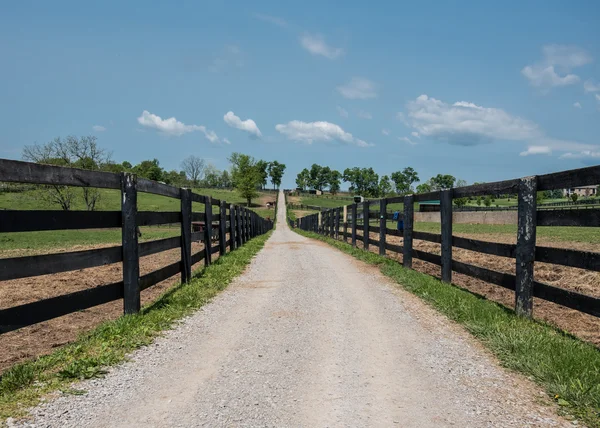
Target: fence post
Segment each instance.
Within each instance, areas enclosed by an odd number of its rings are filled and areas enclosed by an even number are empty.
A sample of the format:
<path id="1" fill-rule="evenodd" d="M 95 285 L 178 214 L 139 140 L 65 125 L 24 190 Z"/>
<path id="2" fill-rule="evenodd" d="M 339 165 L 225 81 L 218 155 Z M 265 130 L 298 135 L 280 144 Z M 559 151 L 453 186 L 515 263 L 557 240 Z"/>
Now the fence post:
<path id="1" fill-rule="evenodd" d="M 347 205 L 344 205 L 343 208 L 343 240 L 346 244 L 347 240 Z"/>
<path id="2" fill-rule="evenodd" d="M 533 286 L 537 217 L 537 176 L 522 178 L 519 183 L 518 204 L 518 222 L 516 256 L 516 276 L 515 299 L 515 311 L 518 316 L 531 317 L 533 308 Z"/>
<path id="3" fill-rule="evenodd" d="M 137 226 L 137 188 L 136 190 L 137 179 L 134 174 L 123 172 L 121 176 L 122 244 L 124 296 L 124 314 L 131 314 L 139 312 L 140 308 L 139 265 L 139 256 Z"/>
<path id="4" fill-rule="evenodd" d="M 369 205 L 368 201 L 363 201 L 363 227 L 364 225 L 363 234 L 363 248 L 366 250 L 370 249 L 369 248 L 369 240 L 370 236 L 369 227 Z"/>
<path id="5" fill-rule="evenodd" d="M 219 255 L 223 257 L 226 253 L 226 223 L 227 219 L 226 214 L 226 202 L 221 200 L 220 207 L 219 230 Z"/>
<path id="6" fill-rule="evenodd" d="M 404 217 L 403 222 L 404 226 L 403 239 L 403 266 L 406 268 L 412 268 L 413 233 L 414 209 L 414 195 L 409 195 L 404 197 Z"/>
<path id="7" fill-rule="evenodd" d="M 238 248 L 243 245 L 242 244 L 242 236 L 241 213 L 241 209 L 240 205 L 235 207 L 236 219 L 236 226 L 237 230 L 236 237 L 236 248 Z"/>
<path id="8" fill-rule="evenodd" d="M 232 203 L 229 206 L 230 215 L 229 213 L 230 219 L 230 227 L 229 231 L 230 237 L 230 251 L 233 251 L 236 247 L 236 238 L 235 217 L 235 207 Z"/>
<path id="9" fill-rule="evenodd" d="M 379 255 L 385 256 L 386 252 L 385 246 L 386 242 L 386 231 L 387 215 L 386 211 L 387 207 L 387 200 L 384 198 L 380 200 L 380 216 L 379 251 Z"/>
<path id="10" fill-rule="evenodd" d="M 317 228 L 317 233 L 321 234 L 322 223 L 323 219 L 322 212 L 320 212 L 318 213 Z"/>
<path id="11" fill-rule="evenodd" d="M 334 235 L 336 240 L 340 239 L 339 238 L 340 217 L 340 209 L 338 206 L 335 211 L 335 235 Z"/>
<path id="12" fill-rule="evenodd" d="M 205 232 L 204 241 L 205 249 L 205 266 L 210 266 L 212 259 L 211 244 L 212 238 L 212 199 L 210 196 L 206 196 L 205 201 Z"/>
<path id="13" fill-rule="evenodd" d="M 188 282 L 191 278 L 191 234 L 192 208 L 191 189 L 180 189 L 181 207 L 181 259 L 182 263 L 181 274 L 181 282 L 184 283 Z"/>
<path id="14" fill-rule="evenodd" d="M 441 241 L 441 278 L 443 282 L 451 283 L 452 274 L 452 193 L 452 189 L 449 189 L 440 191 Z"/>
<path id="15" fill-rule="evenodd" d="M 352 215 L 351 236 L 351 243 L 353 247 L 356 247 L 356 239 L 357 213 L 357 208 L 358 206 L 356 202 L 352 204 Z"/>

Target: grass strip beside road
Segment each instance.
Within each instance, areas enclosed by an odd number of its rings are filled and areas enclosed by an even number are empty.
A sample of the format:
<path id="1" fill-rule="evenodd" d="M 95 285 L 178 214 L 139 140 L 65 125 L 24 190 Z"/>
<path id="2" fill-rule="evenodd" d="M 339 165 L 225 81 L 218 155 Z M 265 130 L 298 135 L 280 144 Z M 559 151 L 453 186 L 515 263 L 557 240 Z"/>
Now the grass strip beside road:
<path id="1" fill-rule="evenodd" d="M 376 254 L 353 247 L 349 244 L 309 232 L 294 229 L 298 234 L 322 241 L 364 262 L 378 266 L 383 274 L 393 279 L 404 288 L 423 299 L 449 318 L 463 326 L 497 356 L 503 366 L 522 373 L 543 387 L 550 397 L 558 403 L 563 413 L 584 422 L 590 427 L 600 427 L 600 350 L 558 329 L 538 321 L 518 317 L 509 309 L 456 286 L 443 283 L 439 280 L 426 274 L 404 268 L 398 262 Z"/>
<path id="2" fill-rule="evenodd" d="M 193 312 L 208 302 L 227 286 L 231 281 L 242 273 L 248 264 L 264 245 L 271 232 L 264 235 L 254 238 L 238 249 L 219 258 L 210 266 L 195 273 L 192 280 L 187 284 L 179 284 L 172 287 L 154 302 L 144 307 L 139 314 L 123 316 L 115 320 L 103 323 L 89 333 L 82 335 L 78 340 L 48 355 L 40 357 L 35 360 L 17 365 L 4 372 L 0 379 L 0 426 L 6 417 L 25 417 L 27 408 L 36 405 L 41 397 L 53 391 L 60 391 L 78 393 L 69 386 L 74 380 L 96 377 L 105 374 L 107 367 L 124 361 L 129 353 L 136 349 L 149 344 L 163 331 L 171 328 L 176 321 Z"/>

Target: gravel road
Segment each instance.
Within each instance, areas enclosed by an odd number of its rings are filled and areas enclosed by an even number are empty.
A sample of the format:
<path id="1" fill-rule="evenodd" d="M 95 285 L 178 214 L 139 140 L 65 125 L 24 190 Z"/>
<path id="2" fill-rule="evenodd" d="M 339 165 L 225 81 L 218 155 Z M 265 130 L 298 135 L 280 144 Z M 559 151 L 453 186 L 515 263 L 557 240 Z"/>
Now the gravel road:
<path id="1" fill-rule="evenodd" d="M 277 230 L 243 275 L 209 304 L 155 342 L 133 354 L 130 361 L 110 370 L 108 376 L 73 385 L 88 392 L 84 395 L 62 395 L 32 410 L 32 419 L 27 423 L 40 427 L 142 427 L 157 426 L 190 427 L 252 426 L 261 427 L 365 427 L 369 426 L 432 427 L 481 427 L 572 426 L 557 416 L 540 389 L 518 375 L 507 372 L 463 330 L 387 280 L 378 271 L 326 245 L 294 234 L 286 224 L 283 202 L 279 206 Z"/>

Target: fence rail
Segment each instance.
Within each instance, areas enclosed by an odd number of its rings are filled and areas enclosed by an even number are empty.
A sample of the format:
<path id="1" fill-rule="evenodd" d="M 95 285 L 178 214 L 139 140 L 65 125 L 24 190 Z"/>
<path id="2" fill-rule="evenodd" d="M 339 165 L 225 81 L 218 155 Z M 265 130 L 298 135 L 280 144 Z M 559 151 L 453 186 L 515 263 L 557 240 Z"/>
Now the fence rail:
<path id="1" fill-rule="evenodd" d="M 100 249 L 0 259 L 0 281 L 65 272 L 95 267 L 113 263 L 123 263 L 123 280 L 118 282 L 0 310 L 0 334 L 123 298 L 124 314 L 140 311 L 140 292 L 181 272 L 181 281 L 185 283 L 191 279 L 191 266 L 204 260 L 205 265 L 211 265 L 213 253 L 223 255 L 245 244 L 250 239 L 273 229 L 273 222 L 262 218 L 247 208 L 171 186 L 141 178 L 129 173 L 118 174 L 0 159 L 0 182 L 120 189 L 121 193 L 121 211 L 50 211 L 0 210 L 0 233 L 6 233 L 51 230 L 121 228 L 122 244 Z M 151 193 L 181 200 L 181 211 L 169 212 L 138 211 L 137 196 L 139 192 Z M 181 260 L 141 276 L 139 272 L 139 258 L 176 248 L 181 248 Z M 138 243 L 138 227 L 174 223 L 180 224 L 181 236 Z M 192 254 L 191 243 L 200 241 L 204 243 L 204 249 Z M 204 204 L 204 212 L 192 212 L 192 202 Z M 192 222 L 203 222 L 203 231 L 192 232 Z M 218 206 L 218 214 L 213 221 L 213 206 Z M 212 245 L 217 239 L 219 244 Z"/>
<path id="2" fill-rule="evenodd" d="M 353 247 L 361 240 L 366 251 L 370 245 L 378 247 L 380 255 L 386 255 L 386 250 L 403 255 L 402 262 L 405 267 L 411 268 L 413 258 L 440 266 L 442 282 L 451 282 L 453 271 L 515 291 L 515 310 L 518 315 L 532 317 L 534 296 L 600 318 L 600 299 L 535 281 L 534 276 L 534 261 L 554 264 L 600 272 L 600 253 L 540 246 L 536 246 L 536 226 L 573 226 L 600 227 L 600 210 L 539 210 L 535 200 L 537 191 L 600 184 L 600 166 L 585 168 L 544 175 L 464 187 L 422 194 L 388 198 L 379 200 L 379 211 L 369 211 L 375 200 L 346 207 L 340 223 L 341 207 L 329 209 L 297 219 L 293 226 L 347 242 L 350 237 Z M 518 207 L 517 244 L 504 244 L 452 236 L 452 198 L 486 195 L 484 194 L 510 193 L 518 195 Z M 488 254 L 515 259 L 516 275 L 508 274 L 461 262 L 452 259 L 452 247 Z M 414 201 L 440 199 L 441 234 L 414 231 Z M 404 221 L 404 229 L 400 231 L 388 228 L 386 221 L 390 219 L 387 204 L 404 202 L 404 211 L 400 216 Z M 413 248 L 413 238 L 441 244 L 441 255 L 435 254 Z M 368 221 L 359 224 L 361 207 L 366 219 L 379 218 L 379 226 L 370 225 Z M 386 235 L 402 236 L 402 246 L 386 242 Z M 372 239 L 369 233 L 379 233 L 379 240 Z M 351 236 L 346 232 L 351 227 Z"/>

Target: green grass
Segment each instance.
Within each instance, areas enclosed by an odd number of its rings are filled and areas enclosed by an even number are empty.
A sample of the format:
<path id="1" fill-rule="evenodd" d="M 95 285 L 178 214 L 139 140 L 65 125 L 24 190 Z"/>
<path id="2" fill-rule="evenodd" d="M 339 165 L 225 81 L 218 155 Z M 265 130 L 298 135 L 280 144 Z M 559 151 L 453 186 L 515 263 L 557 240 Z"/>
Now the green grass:
<path id="1" fill-rule="evenodd" d="M 317 196 L 302 196 L 300 199 L 300 204 L 306 205 L 310 205 L 328 208 L 332 208 L 351 204 L 353 201 L 338 199 L 340 200 L 325 198 L 321 198 Z"/>
<path id="2" fill-rule="evenodd" d="M 564 332 L 543 323 L 518 317 L 505 307 L 452 285 L 445 284 L 433 277 L 413 270 L 405 269 L 397 262 L 364 250 L 354 248 L 348 244 L 312 233 L 293 229 L 302 235 L 323 241 L 367 263 L 379 266 L 382 273 L 393 279 L 404 288 L 420 297 L 449 318 L 462 325 L 498 357 L 503 366 L 522 373 L 542 386 L 550 397 L 559 404 L 561 412 L 584 421 L 589 427 L 600 427 L 600 350 Z"/>
<path id="3" fill-rule="evenodd" d="M 44 394 L 60 389 L 68 393 L 71 389 L 69 385 L 74 380 L 101 376 L 108 366 L 122 362 L 127 358 L 127 354 L 136 349 L 149 344 L 163 331 L 172 327 L 175 321 L 193 312 L 208 302 L 229 284 L 234 278 L 242 273 L 246 266 L 262 247 L 271 232 L 251 240 L 242 247 L 220 258 L 209 267 L 196 273 L 188 284 L 174 286 L 153 303 L 144 307 L 139 314 L 124 316 L 116 320 L 103 323 L 91 332 L 82 336 L 75 342 L 65 346 L 49 355 L 40 357 L 35 360 L 17 365 L 4 372 L 0 380 L 0 421 L 10 416 L 17 417 L 24 416 L 27 408 L 37 404 Z"/>
<path id="4" fill-rule="evenodd" d="M 121 229 L 106 229 L 96 230 L 68 230 L 29 232 L 0 233 L 0 251 L 6 250 L 25 249 L 29 250 L 57 248 L 68 248 L 77 245 L 93 245 L 114 243 L 120 245 L 121 241 Z M 160 239 L 180 235 L 180 227 L 155 227 L 140 227 L 141 234 L 140 242 L 149 240 Z"/>

